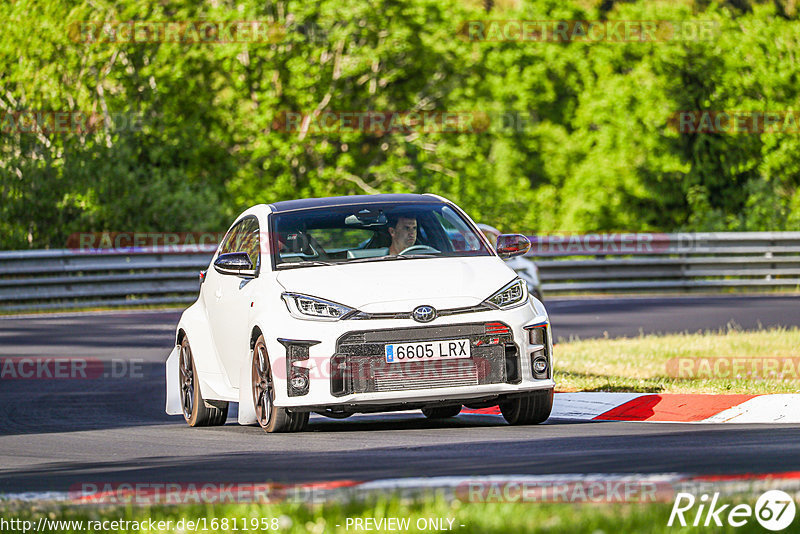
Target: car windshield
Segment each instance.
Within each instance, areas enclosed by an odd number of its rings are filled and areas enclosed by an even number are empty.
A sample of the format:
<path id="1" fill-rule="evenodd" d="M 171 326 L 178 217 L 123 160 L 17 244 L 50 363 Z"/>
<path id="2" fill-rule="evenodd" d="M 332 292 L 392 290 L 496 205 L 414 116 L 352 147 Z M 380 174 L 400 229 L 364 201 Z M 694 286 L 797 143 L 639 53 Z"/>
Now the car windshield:
<path id="1" fill-rule="evenodd" d="M 485 256 L 491 254 L 481 238 L 466 220 L 447 204 L 421 203 L 378 203 L 342 206 L 324 207 L 271 214 L 272 250 L 276 268 L 306 267 L 331 264 L 443 257 Z"/>

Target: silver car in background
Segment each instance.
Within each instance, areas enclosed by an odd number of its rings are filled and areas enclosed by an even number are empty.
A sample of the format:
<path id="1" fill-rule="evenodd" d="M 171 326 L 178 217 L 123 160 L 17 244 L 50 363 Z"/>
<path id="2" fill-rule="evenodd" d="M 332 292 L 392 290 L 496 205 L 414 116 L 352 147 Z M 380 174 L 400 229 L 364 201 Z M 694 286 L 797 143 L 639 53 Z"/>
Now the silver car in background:
<path id="1" fill-rule="evenodd" d="M 505 260 L 508 266 L 512 268 L 517 273 L 519 277 L 525 281 L 531 294 L 541 302 L 543 298 L 538 268 L 534 261 L 523 256 L 516 256 Z M 478 227 L 495 248 L 498 236 L 502 234 L 499 230 L 486 224 L 477 224 Z"/>

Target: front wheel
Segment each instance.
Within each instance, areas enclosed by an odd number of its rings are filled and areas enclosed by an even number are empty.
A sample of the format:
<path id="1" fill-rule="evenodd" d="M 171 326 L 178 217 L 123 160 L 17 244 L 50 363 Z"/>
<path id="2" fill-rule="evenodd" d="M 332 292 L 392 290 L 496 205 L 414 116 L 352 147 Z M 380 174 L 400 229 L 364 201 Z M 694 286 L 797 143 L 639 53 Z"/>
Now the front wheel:
<path id="1" fill-rule="evenodd" d="M 227 419 L 228 403 L 220 401 L 212 405 L 207 403 L 203 398 L 200 391 L 198 377 L 188 337 L 184 337 L 180 349 L 180 358 L 179 371 L 181 395 L 181 401 L 184 418 L 191 427 L 204 426 L 215 426 L 224 425 Z"/>
<path id="2" fill-rule="evenodd" d="M 514 425 L 540 424 L 549 418 L 552 409 L 553 399 L 553 389 L 534 392 L 530 394 L 505 401 L 499 405 L 502 415 L 509 424 Z"/>
<path id="3" fill-rule="evenodd" d="M 288 432 L 294 432 L 303 431 L 309 419 L 309 412 L 292 412 L 274 405 L 275 393 L 275 388 L 265 342 L 262 334 L 258 339 L 255 344 L 252 356 L 252 371 L 251 375 L 253 399 L 256 415 L 259 424 L 267 433 Z"/>

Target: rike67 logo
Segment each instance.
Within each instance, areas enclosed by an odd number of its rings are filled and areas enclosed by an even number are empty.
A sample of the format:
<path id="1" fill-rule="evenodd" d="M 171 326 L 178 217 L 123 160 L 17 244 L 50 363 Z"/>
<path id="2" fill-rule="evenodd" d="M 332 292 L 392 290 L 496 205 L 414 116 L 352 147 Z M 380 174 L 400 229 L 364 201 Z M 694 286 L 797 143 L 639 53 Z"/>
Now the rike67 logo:
<path id="1" fill-rule="evenodd" d="M 672 526 L 676 523 L 684 527 L 688 525 L 708 527 L 712 525 L 722 527 L 725 522 L 732 527 L 739 527 L 748 523 L 754 517 L 763 528 L 773 531 L 783 530 L 792 524 L 796 513 L 796 506 L 792 497 L 785 492 L 778 490 L 769 490 L 759 497 L 754 508 L 747 504 L 737 504 L 731 508 L 731 504 L 719 505 L 719 493 L 715 493 L 710 498 L 708 494 L 702 494 L 698 500 L 693 494 L 681 492 L 677 494 L 667 525 Z"/>

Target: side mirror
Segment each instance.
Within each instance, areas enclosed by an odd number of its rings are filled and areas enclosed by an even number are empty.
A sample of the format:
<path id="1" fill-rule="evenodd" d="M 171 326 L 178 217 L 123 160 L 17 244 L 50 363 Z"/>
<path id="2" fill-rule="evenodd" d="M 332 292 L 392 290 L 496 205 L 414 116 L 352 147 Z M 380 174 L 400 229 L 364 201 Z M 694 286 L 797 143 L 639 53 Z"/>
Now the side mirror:
<path id="1" fill-rule="evenodd" d="M 524 254 L 530 250 L 531 244 L 530 240 L 526 236 L 519 234 L 502 234 L 498 236 L 496 246 L 496 251 L 501 258 L 508 258 Z"/>
<path id="2" fill-rule="evenodd" d="M 255 277 L 255 269 L 247 253 L 241 252 L 236 252 L 232 253 L 220 254 L 214 263 L 215 270 L 221 274 L 228 275 L 238 275 L 242 276 Z"/>

